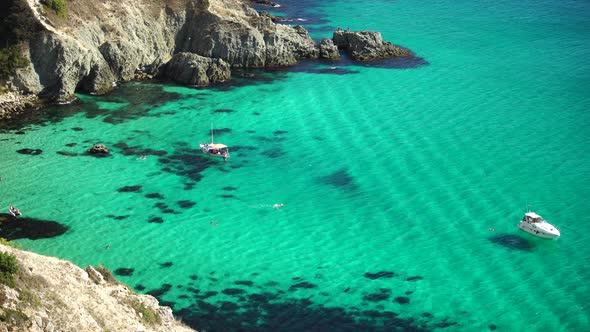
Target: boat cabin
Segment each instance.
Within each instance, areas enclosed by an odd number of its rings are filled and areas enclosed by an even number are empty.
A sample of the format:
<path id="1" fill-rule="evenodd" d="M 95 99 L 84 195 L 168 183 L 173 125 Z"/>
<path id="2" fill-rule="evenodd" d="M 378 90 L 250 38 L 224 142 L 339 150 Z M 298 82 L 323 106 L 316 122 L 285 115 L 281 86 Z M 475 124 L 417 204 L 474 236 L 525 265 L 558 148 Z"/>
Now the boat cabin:
<path id="1" fill-rule="evenodd" d="M 531 223 L 542 222 L 545 220 L 539 215 L 533 212 L 528 212 L 528 214 L 527 212 L 523 218 L 523 221 Z"/>
<path id="2" fill-rule="evenodd" d="M 229 155 L 229 150 L 227 146 L 223 144 L 217 143 L 212 143 L 210 144 L 203 144 L 202 147 L 202 151 L 207 154 L 213 156 L 226 157 L 226 159 Z"/>

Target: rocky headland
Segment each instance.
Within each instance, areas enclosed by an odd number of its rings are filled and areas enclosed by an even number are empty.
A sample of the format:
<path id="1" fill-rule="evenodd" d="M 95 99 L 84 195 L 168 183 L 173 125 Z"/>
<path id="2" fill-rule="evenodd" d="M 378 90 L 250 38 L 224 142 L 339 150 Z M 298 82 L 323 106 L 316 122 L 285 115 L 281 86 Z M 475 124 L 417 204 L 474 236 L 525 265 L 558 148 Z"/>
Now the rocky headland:
<path id="1" fill-rule="evenodd" d="M 116 281 L 110 272 L 102 267 L 81 269 L 70 262 L 21 250 L 0 243 L 0 263 L 2 267 L 0 289 L 0 331 L 46 332 L 59 331 L 99 331 L 187 332 L 194 331 L 173 317 L 171 308 L 159 305 L 158 301 L 153 296 L 136 294 L 127 286 Z M 6 285 L 8 280 L 7 273 L 14 273 L 13 285 Z M 14 259 L 6 258 L 13 255 Z"/>
<path id="2" fill-rule="evenodd" d="M 337 30 L 331 39 L 326 38 L 317 44 L 303 27 L 276 24 L 268 14 L 258 12 L 239 0 L 180 0 L 160 1 L 140 0 L 114 1 L 68 0 L 65 15 L 57 15 L 47 4 L 48 0 L 8 0 L 15 4 L 11 9 L 18 8 L 30 31 L 21 47 L 23 55 L 28 61 L 27 67 L 17 69 L 0 84 L 21 95 L 29 95 L 55 102 L 67 102 L 74 99 L 74 92 L 102 94 L 112 90 L 119 82 L 153 77 L 172 80 L 182 84 L 201 86 L 230 79 L 232 68 L 264 68 L 290 66 L 305 58 L 312 59 L 320 58 L 339 59 L 340 50 L 347 51 L 354 59 L 363 60 L 386 57 L 412 57 L 412 53 L 405 49 L 383 41 L 379 33 L 366 31 L 356 32 Z M 24 103 L 14 102 L 9 108 L 18 110 L 26 107 Z"/>

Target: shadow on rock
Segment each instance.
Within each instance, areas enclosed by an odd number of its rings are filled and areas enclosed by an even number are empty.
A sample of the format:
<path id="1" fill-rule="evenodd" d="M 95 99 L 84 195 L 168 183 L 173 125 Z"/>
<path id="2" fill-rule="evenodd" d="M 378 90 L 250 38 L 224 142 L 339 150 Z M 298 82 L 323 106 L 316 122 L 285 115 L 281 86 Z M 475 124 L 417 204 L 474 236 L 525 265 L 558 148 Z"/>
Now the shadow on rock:
<path id="1" fill-rule="evenodd" d="M 33 240 L 39 239 L 56 237 L 65 233 L 70 228 L 66 226 L 54 221 L 43 220 L 25 217 L 20 216 L 16 218 L 9 214 L 0 214 L 0 237 L 10 240 L 24 239 L 25 238 Z"/>

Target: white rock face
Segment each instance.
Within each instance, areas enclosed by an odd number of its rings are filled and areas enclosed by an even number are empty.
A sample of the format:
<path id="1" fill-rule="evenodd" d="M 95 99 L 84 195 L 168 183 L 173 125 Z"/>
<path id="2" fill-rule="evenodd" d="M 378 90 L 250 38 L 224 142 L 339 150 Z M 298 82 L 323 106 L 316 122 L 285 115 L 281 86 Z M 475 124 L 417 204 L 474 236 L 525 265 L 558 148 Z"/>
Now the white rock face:
<path id="1" fill-rule="evenodd" d="M 193 330 L 176 321 L 169 307 L 162 307 L 152 295 L 137 295 L 125 285 L 109 283 L 104 281 L 97 283 L 95 277 L 90 277 L 86 271 L 69 262 L 52 257 L 44 256 L 0 245 L 0 251 L 10 253 L 16 256 L 21 268 L 18 287 L 14 289 L 2 285 L 0 292 L 6 295 L 0 302 L 0 311 L 4 312 L 11 309 L 20 312 L 24 316 L 20 325 L 14 322 L 0 322 L 0 330 L 36 331 L 59 331 L 64 332 L 73 331 L 120 331 L 189 332 Z M 147 325 L 142 321 L 140 314 L 131 307 L 129 303 L 141 303 L 160 317 L 161 324 Z M 92 274 L 99 273 L 96 269 L 87 268 Z"/>

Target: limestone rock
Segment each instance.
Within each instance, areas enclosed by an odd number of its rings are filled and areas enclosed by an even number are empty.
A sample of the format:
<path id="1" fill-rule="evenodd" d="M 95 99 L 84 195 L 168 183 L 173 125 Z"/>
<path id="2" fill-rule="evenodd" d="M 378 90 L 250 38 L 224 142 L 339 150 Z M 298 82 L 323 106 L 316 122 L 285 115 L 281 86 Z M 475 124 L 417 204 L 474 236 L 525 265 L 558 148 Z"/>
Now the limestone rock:
<path id="1" fill-rule="evenodd" d="M 353 59 L 362 61 L 381 58 L 394 57 L 408 57 L 412 56 L 411 52 L 407 49 L 393 44 L 389 42 L 384 42 L 380 33 L 373 31 L 365 31 L 353 32 L 349 30 L 343 30 L 339 28 L 334 32 L 332 40 L 336 46 L 347 51 Z"/>
<path id="2" fill-rule="evenodd" d="M 170 61 L 166 65 L 164 71 L 164 75 L 178 83 L 196 86 L 204 86 L 212 83 L 225 81 L 230 79 L 231 74 L 230 65 L 223 60 L 210 58 L 201 56 L 192 53 L 182 52 L 174 55 Z"/>
<path id="3" fill-rule="evenodd" d="M 87 150 L 88 153 L 96 155 L 108 155 L 110 152 L 108 148 L 105 145 L 101 144 L 94 144 L 92 147 Z"/>
<path id="4" fill-rule="evenodd" d="M 329 59 L 338 59 L 340 58 L 340 54 L 338 48 L 331 39 L 325 38 L 321 40 L 319 48 L 319 56 L 320 58 Z"/>
<path id="5" fill-rule="evenodd" d="M 104 284 L 106 281 L 104 279 L 103 275 L 99 272 L 93 267 L 89 265 L 84 270 L 87 272 L 90 279 L 97 284 Z"/>
<path id="6" fill-rule="evenodd" d="M 195 332 L 193 330 L 175 320 L 169 307 L 162 307 L 152 295 L 137 295 L 127 287 L 116 282 L 109 282 L 97 284 L 84 278 L 87 272 L 71 263 L 55 258 L 20 250 L 0 244 L 0 251 L 15 255 L 20 267 L 33 267 L 31 274 L 19 278 L 17 287 L 13 289 L 2 284 L 0 291 L 6 297 L 0 304 L 0 312 L 10 308 L 21 317 L 20 322 L 0 320 L 0 331 L 52 332 L 57 331 L 65 332 L 82 331 L 133 331 L 156 332 Z M 161 323 L 149 324 L 142 321 L 141 317 L 133 308 L 133 304 L 142 304 L 149 310 L 160 317 Z M 36 303 L 30 303 L 33 298 Z"/>

